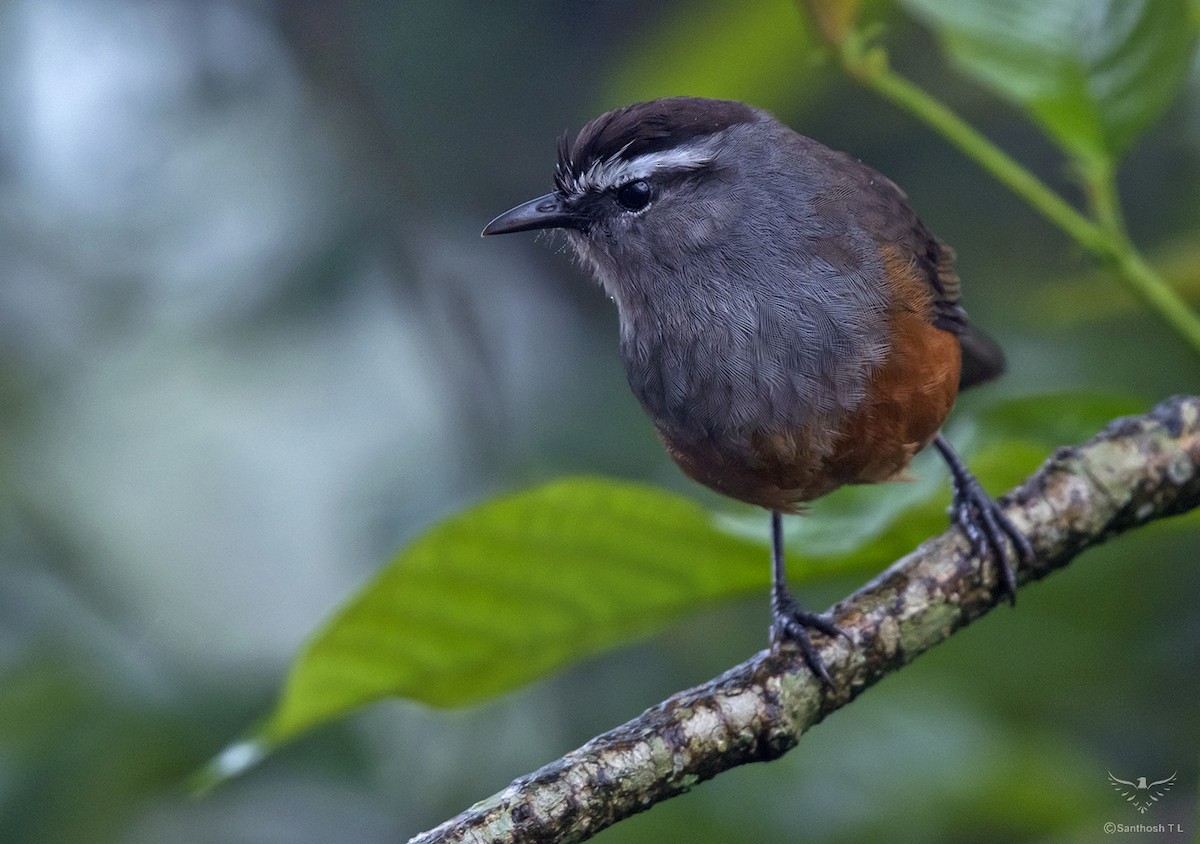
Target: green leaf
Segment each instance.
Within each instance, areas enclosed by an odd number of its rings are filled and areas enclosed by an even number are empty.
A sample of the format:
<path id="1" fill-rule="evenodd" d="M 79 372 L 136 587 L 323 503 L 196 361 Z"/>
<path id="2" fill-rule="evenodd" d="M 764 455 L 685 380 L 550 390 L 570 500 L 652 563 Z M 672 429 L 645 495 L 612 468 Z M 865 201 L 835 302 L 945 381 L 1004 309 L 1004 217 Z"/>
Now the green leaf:
<path id="1" fill-rule="evenodd" d="M 765 588 L 769 569 L 765 550 L 717 531 L 709 514 L 687 499 L 645 485 L 576 477 L 484 503 L 444 521 L 403 551 L 311 640 L 293 668 L 280 703 L 261 734 L 274 743 L 365 703 L 395 695 L 439 706 L 461 705 L 483 700 L 519 686 L 579 658 L 649 634 L 682 613 L 708 601 Z"/>
<path id="2" fill-rule="evenodd" d="M 602 107 L 681 94 L 744 100 L 766 108 L 791 110 L 815 89 L 813 85 L 797 85 L 797 74 L 813 40 L 793 0 L 750 0 L 733 4 L 720 0 L 701 0 L 685 13 L 674 11 L 635 35 L 625 56 L 620 57 L 604 93 Z"/>
<path id="3" fill-rule="evenodd" d="M 1172 101 L 1187 71 L 1197 41 L 1197 23 L 1185 0 L 903 0 L 904 5 L 935 28 L 953 59 L 964 70 L 1029 112 L 1065 150 L 1085 162 L 1119 157 Z"/>
<path id="4" fill-rule="evenodd" d="M 406 548 L 336 614 L 306 645 L 293 667 L 277 707 L 253 739 L 228 747 L 194 782 L 205 788 L 254 764 L 275 745 L 364 704 L 394 695 L 442 707 L 469 704 L 509 691 L 580 658 L 650 634 L 685 612 L 739 595 L 765 593 L 768 581 L 767 520 L 761 511 L 715 517 L 685 498 L 643 485 L 592 478 L 571 478 L 483 503 L 443 521 Z M 788 519 L 791 571 L 801 579 L 887 565 L 931 535 L 947 530 L 948 475 L 933 455 L 922 455 L 914 466 L 916 480 L 909 484 L 846 488 L 815 503 L 809 517 Z M 1085 440 L 1114 417 L 1139 410 L 1128 400 L 1064 394 L 1002 402 L 956 424 L 950 434 L 986 485 L 998 493 L 1025 477 L 1057 445 Z"/>

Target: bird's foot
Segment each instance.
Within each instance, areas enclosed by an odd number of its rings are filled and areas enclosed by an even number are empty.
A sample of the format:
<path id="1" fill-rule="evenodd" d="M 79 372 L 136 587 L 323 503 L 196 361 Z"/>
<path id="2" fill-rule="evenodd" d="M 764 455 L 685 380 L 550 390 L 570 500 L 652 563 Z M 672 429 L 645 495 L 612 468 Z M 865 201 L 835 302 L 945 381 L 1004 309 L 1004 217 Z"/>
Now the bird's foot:
<path id="1" fill-rule="evenodd" d="M 967 537 L 976 556 L 993 559 L 998 568 L 1002 586 L 1011 604 L 1015 605 L 1017 588 L 1016 565 L 1027 565 L 1033 561 L 1034 553 L 1028 538 L 1019 530 L 996 501 L 989 496 L 974 476 L 969 473 L 955 479 L 953 500 L 950 509 L 951 518 Z"/>
<path id="2" fill-rule="evenodd" d="M 809 630 L 814 629 L 829 636 L 843 636 L 848 638 L 848 634 L 827 616 L 804 610 L 789 592 L 777 589 L 773 592 L 771 605 L 772 611 L 771 639 L 773 647 L 784 641 L 792 641 L 799 646 L 807 664 L 826 686 L 832 688 L 833 683 L 826 667 L 810 637 Z"/>
<path id="3" fill-rule="evenodd" d="M 1011 603 L 1015 606 L 1017 586 L 1016 565 L 1029 565 L 1034 559 L 1033 549 L 1028 539 L 1015 525 L 996 501 L 989 496 L 943 435 L 937 434 L 933 443 L 946 462 L 952 475 L 953 497 L 950 512 L 952 520 L 965 533 L 976 556 L 993 559 L 999 570 L 1000 581 Z"/>

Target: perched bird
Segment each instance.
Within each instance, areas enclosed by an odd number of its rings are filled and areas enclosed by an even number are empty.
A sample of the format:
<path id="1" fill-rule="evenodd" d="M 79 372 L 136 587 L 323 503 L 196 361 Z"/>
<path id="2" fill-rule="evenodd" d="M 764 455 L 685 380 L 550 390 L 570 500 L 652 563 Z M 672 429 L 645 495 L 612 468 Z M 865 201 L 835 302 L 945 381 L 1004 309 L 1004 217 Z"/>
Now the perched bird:
<path id="1" fill-rule="evenodd" d="M 970 323 L 962 307 L 953 251 L 926 230 L 898 186 L 863 163 L 793 131 L 764 110 L 735 101 L 674 97 L 617 108 L 590 121 L 571 144 L 560 138 L 553 192 L 508 210 L 487 224 L 483 235 L 561 228 L 576 254 L 619 308 L 620 350 L 631 389 L 653 421 L 669 454 L 688 476 L 722 494 L 772 511 L 772 641 L 794 640 L 817 675 L 831 682 L 807 629 L 841 635 L 831 618 L 802 609 L 787 587 L 780 516 L 846 484 L 876 483 L 894 478 L 931 441 L 948 463 L 954 483 L 953 517 L 978 552 L 989 554 L 1000 570 L 1002 586 L 1015 601 L 1014 560 L 1030 558 L 1030 544 L 986 493 L 939 432 L 960 390 L 1001 374 L 1004 358 L 994 342 Z"/>

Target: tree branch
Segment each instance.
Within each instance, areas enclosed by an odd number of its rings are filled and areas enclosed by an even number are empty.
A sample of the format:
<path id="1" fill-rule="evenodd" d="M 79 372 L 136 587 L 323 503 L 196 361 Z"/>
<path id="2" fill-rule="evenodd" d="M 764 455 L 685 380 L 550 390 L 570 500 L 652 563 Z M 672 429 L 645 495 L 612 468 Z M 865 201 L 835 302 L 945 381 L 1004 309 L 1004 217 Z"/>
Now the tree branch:
<path id="1" fill-rule="evenodd" d="M 629 722 L 596 738 L 410 842 L 576 842 L 737 765 L 774 759 L 794 747 L 805 731 L 867 688 L 993 608 L 997 602 L 994 566 L 981 566 L 958 531 L 950 531 L 923 544 L 831 610 L 850 639 L 816 637 L 835 686 L 824 689 L 794 648 L 764 651 L 709 682 L 677 694 Z M 1200 506 L 1200 397 L 1174 397 L 1143 416 L 1118 419 L 1084 445 L 1059 449 L 1042 468 L 1006 497 L 1007 513 L 1034 545 L 1036 561 L 1019 572 L 1020 584 L 1043 578 L 1085 550 L 1131 528 Z"/>

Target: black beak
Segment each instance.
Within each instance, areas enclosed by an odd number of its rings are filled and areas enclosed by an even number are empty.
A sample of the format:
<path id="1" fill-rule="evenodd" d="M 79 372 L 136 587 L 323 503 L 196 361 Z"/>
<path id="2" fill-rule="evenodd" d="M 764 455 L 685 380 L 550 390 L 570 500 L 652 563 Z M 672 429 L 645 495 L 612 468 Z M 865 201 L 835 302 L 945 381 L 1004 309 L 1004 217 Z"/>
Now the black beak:
<path id="1" fill-rule="evenodd" d="M 496 217 L 482 230 L 482 236 L 511 233 L 547 228 L 578 227 L 580 219 L 567 208 L 558 193 L 551 193 L 516 206 Z"/>

